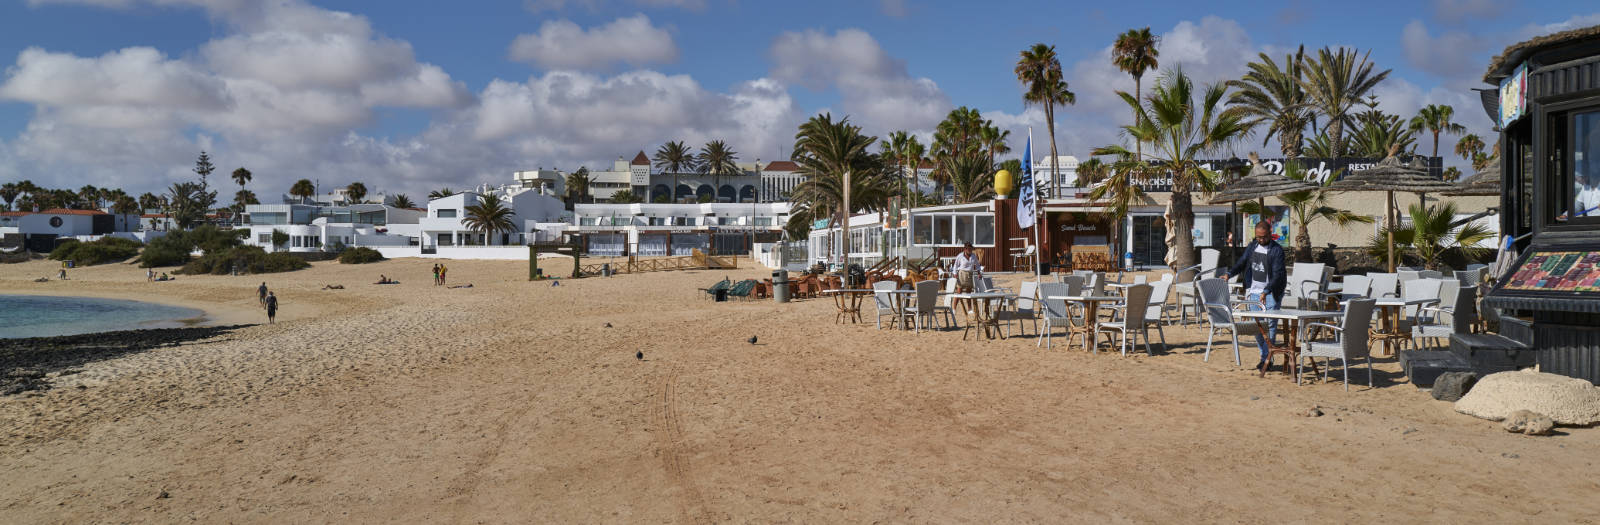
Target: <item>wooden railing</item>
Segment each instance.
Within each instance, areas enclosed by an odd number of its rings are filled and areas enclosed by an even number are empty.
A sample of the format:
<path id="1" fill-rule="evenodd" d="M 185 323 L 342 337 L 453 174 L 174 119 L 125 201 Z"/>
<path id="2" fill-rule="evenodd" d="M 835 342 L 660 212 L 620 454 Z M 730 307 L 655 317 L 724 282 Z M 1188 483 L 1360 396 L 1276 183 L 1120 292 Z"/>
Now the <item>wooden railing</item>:
<path id="1" fill-rule="evenodd" d="M 733 256 L 710 256 L 697 249 L 687 256 L 662 257 L 643 259 L 631 256 L 624 260 L 582 265 L 580 271 L 585 275 L 600 275 L 606 264 L 610 264 L 610 270 L 615 274 L 638 273 L 664 271 L 703 269 L 737 269 L 737 258 Z"/>

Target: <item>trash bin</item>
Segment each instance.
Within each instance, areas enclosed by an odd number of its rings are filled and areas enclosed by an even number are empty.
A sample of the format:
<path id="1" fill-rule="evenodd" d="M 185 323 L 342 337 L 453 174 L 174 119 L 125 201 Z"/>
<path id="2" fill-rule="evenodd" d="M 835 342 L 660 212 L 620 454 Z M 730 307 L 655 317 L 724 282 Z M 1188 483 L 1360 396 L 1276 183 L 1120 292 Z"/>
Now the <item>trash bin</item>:
<path id="1" fill-rule="evenodd" d="M 604 263 L 602 266 L 601 272 L 604 277 L 609 277 L 613 275 L 611 268 L 609 263 Z"/>
<path id="2" fill-rule="evenodd" d="M 777 270 L 772 272 L 773 294 L 776 301 L 780 303 L 786 303 L 790 301 L 788 281 L 788 272 L 784 270 Z"/>

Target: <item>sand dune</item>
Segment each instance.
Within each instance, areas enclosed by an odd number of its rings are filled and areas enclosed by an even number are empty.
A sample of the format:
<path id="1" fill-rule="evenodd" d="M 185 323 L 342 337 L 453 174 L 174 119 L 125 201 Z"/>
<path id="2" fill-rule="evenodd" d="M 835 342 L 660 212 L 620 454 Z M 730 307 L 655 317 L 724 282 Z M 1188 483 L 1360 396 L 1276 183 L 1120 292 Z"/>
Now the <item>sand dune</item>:
<path id="1" fill-rule="evenodd" d="M 834 323 L 831 301 L 712 303 L 694 291 L 722 277 L 764 277 L 766 270 L 693 271 L 529 284 L 526 262 L 449 261 L 451 284 L 472 282 L 470 290 L 431 286 L 430 260 L 393 260 L 369 265 L 315 264 L 310 270 L 267 276 L 183 276 L 176 282 L 146 283 L 143 270 L 124 264 L 76 269 L 70 281 L 30 282 L 55 270 L 47 261 L 0 267 L 0 292 L 92 295 L 164 301 L 207 309 L 218 323 L 264 322 L 253 289 L 265 279 L 284 305 L 277 325 L 255 325 L 212 339 L 89 363 L 40 394 L 0 397 L 0 521 L 22 523 L 133 522 L 771 522 L 1442 521 L 1591 521 L 1600 513 L 1595 476 L 1600 431 L 1578 428 L 1548 439 L 1507 434 L 1492 423 L 1463 416 L 1404 383 L 1392 358 L 1380 361 L 1379 388 L 1343 390 L 1338 381 L 1298 386 L 1276 374 L 1263 379 L 1234 365 L 1230 350 L 1202 363 L 1203 332 L 1169 326 L 1170 351 L 1128 357 L 1035 347 L 1033 337 L 991 342 L 962 341 L 959 330 L 914 334 Z M 392 286 L 369 285 L 382 273 L 403 282 Z M 1301 415 L 1316 404 L 1327 413 L 1314 419 Z"/>

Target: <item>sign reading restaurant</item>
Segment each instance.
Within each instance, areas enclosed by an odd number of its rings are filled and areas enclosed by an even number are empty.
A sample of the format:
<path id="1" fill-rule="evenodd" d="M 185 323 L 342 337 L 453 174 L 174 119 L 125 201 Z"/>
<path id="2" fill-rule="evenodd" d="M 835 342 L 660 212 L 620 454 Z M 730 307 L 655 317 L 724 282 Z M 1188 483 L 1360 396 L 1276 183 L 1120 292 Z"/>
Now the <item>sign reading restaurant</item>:
<path id="1" fill-rule="evenodd" d="M 1341 157 L 1333 159 L 1325 158 L 1299 158 L 1295 160 L 1304 170 L 1310 179 L 1319 184 L 1327 182 L 1330 178 L 1336 180 L 1351 172 L 1368 169 L 1382 159 Z M 1135 182 L 1144 192 L 1172 192 L 1172 177 L 1159 177 Z M 1230 168 L 1242 168 L 1248 165 L 1248 161 L 1240 159 L 1228 160 L 1200 160 L 1200 166 L 1208 170 L 1218 170 Z M 1262 159 L 1263 166 L 1269 171 L 1275 174 L 1283 174 L 1287 159 L 1282 158 Z M 1437 157 L 1422 157 L 1427 165 L 1430 174 L 1437 177 L 1442 174 L 1442 159 Z"/>

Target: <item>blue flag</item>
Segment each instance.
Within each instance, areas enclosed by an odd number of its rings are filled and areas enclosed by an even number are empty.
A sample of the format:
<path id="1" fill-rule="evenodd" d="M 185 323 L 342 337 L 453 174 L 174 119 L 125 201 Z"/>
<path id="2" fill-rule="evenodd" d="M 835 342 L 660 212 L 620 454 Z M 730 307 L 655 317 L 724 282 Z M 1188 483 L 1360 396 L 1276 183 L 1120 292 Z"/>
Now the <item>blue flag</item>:
<path id="1" fill-rule="evenodd" d="M 1019 176 L 1019 204 L 1017 208 L 1017 219 L 1018 227 L 1024 229 L 1032 227 L 1035 223 L 1036 205 L 1035 185 L 1032 177 L 1031 138 L 1031 128 L 1030 128 L 1022 162 L 1022 172 Z"/>

